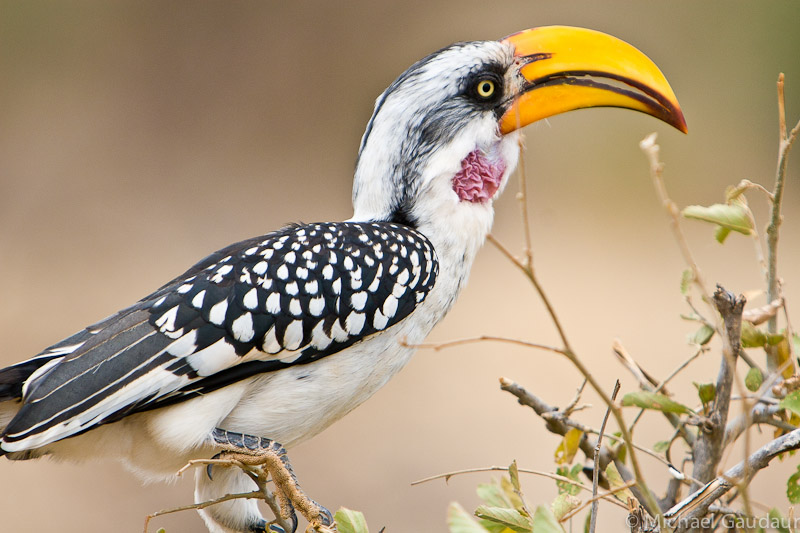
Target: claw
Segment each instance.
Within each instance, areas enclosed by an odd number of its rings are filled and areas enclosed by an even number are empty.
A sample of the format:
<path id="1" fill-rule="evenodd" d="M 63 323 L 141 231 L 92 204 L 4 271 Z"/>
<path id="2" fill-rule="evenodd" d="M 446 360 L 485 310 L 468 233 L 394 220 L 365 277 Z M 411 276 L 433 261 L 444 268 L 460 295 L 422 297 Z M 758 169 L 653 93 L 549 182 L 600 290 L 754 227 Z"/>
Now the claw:
<path id="1" fill-rule="evenodd" d="M 333 516 L 329 510 L 315 501 L 311 500 L 313 504 L 317 506 L 319 509 L 320 514 L 319 518 L 321 525 L 325 526 L 329 526 L 333 525 L 334 521 Z"/>
<path id="2" fill-rule="evenodd" d="M 213 464 L 208 464 L 206 468 L 206 472 L 209 479 L 213 481 L 212 472 Z M 221 455 L 221 453 L 218 453 L 210 459 L 214 460 L 218 459 Z"/>

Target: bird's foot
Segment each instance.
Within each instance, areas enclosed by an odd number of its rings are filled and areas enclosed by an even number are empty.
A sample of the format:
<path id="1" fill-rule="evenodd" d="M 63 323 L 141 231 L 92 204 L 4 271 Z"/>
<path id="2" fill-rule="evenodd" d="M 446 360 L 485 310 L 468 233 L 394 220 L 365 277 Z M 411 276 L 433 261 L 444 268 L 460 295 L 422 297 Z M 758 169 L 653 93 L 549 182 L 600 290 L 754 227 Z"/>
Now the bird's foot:
<path id="1" fill-rule="evenodd" d="M 337 531 L 333 517 L 330 511 L 307 496 L 301 488 L 290 464 L 286 450 L 278 443 L 270 439 L 237 433 L 217 428 L 212 433 L 215 442 L 223 448 L 221 456 L 238 461 L 246 465 L 263 469 L 272 479 L 276 486 L 275 494 L 280 505 L 281 518 L 291 521 L 292 528 L 290 533 L 294 533 L 297 527 L 296 509 L 309 521 L 307 532 L 332 533 Z M 266 531 L 278 531 L 273 528 Z"/>

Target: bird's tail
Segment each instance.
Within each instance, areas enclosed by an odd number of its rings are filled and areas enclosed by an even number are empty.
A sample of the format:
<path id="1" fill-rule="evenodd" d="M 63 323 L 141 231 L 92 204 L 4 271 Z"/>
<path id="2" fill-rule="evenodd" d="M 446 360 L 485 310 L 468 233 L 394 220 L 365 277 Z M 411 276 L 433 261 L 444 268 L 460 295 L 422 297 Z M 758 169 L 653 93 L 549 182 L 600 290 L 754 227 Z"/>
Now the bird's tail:
<path id="1" fill-rule="evenodd" d="M 4 433 L 5 429 L 20 409 L 24 383 L 38 370 L 58 356 L 39 356 L 5 368 L 0 369 L 0 436 Z M 5 455 L 4 451 L 0 447 L 0 456 Z"/>

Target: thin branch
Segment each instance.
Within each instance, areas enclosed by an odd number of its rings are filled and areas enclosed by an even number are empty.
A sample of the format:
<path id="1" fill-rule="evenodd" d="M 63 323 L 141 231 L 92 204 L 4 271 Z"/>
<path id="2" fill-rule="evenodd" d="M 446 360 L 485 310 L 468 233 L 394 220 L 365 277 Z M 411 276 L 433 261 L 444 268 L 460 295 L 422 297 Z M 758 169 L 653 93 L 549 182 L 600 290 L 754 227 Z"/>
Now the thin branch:
<path id="1" fill-rule="evenodd" d="M 412 486 L 440 479 L 444 479 L 447 483 L 451 477 L 465 474 L 481 472 L 499 471 L 508 472 L 508 467 L 493 466 L 482 467 L 459 470 L 446 473 L 439 474 L 415 481 L 411 483 Z M 592 492 L 591 488 L 579 482 L 564 476 L 547 472 L 522 468 L 518 468 L 518 472 L 546 477 L 559 482 L 567 483 L 588 492 Z M 607 500 L 615 504 L 622 508 L 626 508 L 622 504 L 613 499 Z M 614 492 L 607 493 L 599 496 L 603 498 Z M 636 482 L 631 482 L 632 487 Z"/>
<path id="2" fill-rule="evenodd" d="M 597 496 L 599 477 L 599 464 L 602 441 L 603 436 L 611 409 L 610 405 L 606 411 L 602 421 L 598 437 L 595 445 L 593 462 L 594 468 L 593 472 L 592 495 L 592 499 L 590 519 L 590 525 L 589 529 L 590 533 L 595 533 L 599 504 Z M 620 383 L 617 379 L 611 397 L 611 402 L 615 401 L 620 388 Z"/>
<path id="3" fill-rule="evenodd" d="M 784 74 L 780 72 L 777 83 L 779 122 L 779 147 L 778 160 L 770 221 L 766 230 L 767 236 L 767 259 L 768 263 L 767 280 L 767 299 L 770 303 L 780 297 L 781 290 L 780 281 L 777 275 L 777 260 L 779 233 L 779 228 L 782 221 L 781 208 L 789 152 L 800 131 L 800 121 L 787 135 L 784 92 Z M 777 350 L 773 348 L 767 350 L 767 370 L 774 373 L 779 365 Z M 768 322 L 767 328 L 769 333 L 773 334 L 777 333 L 777 318 L 773 317 Z"/>
<path id="4" fill-rule="evenodd" d="M 664 166 L 659 157 L 660 147 L 656 143 L 657 133 L 652 133 L 640 142 L 640 147 L 649 160 L 651 177 L 659 197 L 670 218 L 670 225 L 685 262 L 692 272 L 693 280 L 705 301 L 710 304 L 711 300 L 703 275 L 689 248 L 685 237 L 680 227 L 680 214 L 676 205 L 668 195 L 662 175 Z"/>
<path id="5" fill-rule="evenodd" d="M 227 495 L 215 499 L 174 508 L 162 510 L 152 513 L 146 517 L 144 525 L 144 533 L 148 532 L 149 523 L 151 519 L 160 516 L 190 510 L 199 510 L 214 505 L 236 499 L 244 499 L 263 498 L 264 494 L 259 490 L 246 493 L 225 494 Z"/>
<path id="6" fill-rule="evenodd" d="M 518 345 L 525 347 L 549 351 L 564 355 L 564 351 L 558 348 L 542 344 L 525 341 L 518 339 L 505 337 L 482 335 L 482 336 L 460 339 L 438 343 L 409 344 L 401 342 L 403 346 L 417 349 L 424 348 L 431 349 L 437 351 L 462 345 L 488 341 L 501 342 Z"/>
<path id="7" fill-rule="evenodd" d="M 630 355 L 618 339 L 615 339 L 612 348 L 613 352 L 617 355 L 624 365 L 637 379 L 640 383 L 640 387 L 646 391 L 657 392 L 665 391 L 666 385 L 681 371 L 690 363 L 706 350 L 703 346 L 699 347 L 694 354 L 684 361 L 663 380 L 653 388 L 654 380 L 640 366 Z M 686 429 L 685 424 L 681 421 L 680 417 L 673 413 L 663 412 L 664 416 L 677 431 L 686 443 L 692 448 L 695 440 L 695 435 Z M 640 409 L 633 421 L 628 428 L 631 434 L 639 420 L 643 415 L 645 409 Z"/>

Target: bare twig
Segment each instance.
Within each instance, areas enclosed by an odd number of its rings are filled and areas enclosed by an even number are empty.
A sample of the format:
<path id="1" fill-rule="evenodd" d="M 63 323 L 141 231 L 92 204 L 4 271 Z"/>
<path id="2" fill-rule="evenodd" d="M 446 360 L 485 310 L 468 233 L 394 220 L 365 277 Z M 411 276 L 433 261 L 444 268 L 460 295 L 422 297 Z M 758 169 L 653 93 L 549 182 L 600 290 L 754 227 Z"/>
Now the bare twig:
<path id="1" fill-rule="evenodd" d="M 161 510 L 148 515 L 145 520 L 144 527 L 144 533 L 147 533 L 150 520 L 156 517 L 168 514 L 190 510 L 199 510 L 214 505 L 236 499 L 243 499 L 264 498 L 264 494 L 259 490 L 246 493 L 241 493 L 227 494 L 221 497 L 211 500 L 169 509 Z"/>
<path id="2" fill-rule="evenodd" d="M 691 362 L 707 349 L 704 347 L 699 347 L 696 352 L 683 362 L 665 379 L 658 383 L 633 359 L 617 338 L 612 345 L 612 349 L 626 367 L 638 380 L 642 389 L 652 392 L 666 392 L 665 388 L 667 384 L 671 380 Z M 663 412 L 664 416 L 679 433 L 682 438 L 690 447 L 694 445 L 695 435 L 686 429 L 685 424 L 681 421 L 680 417 L 673 413 Z M 629 427 L 629 431 L 632 433 L 637 423 L 644 413 L 645 409 L 640 409 L 633 421 Z"/>
<path id="3" fill-rule="evenodd" d="M 650 165 L 650 171 L 653 182 L 662 204 L 670 218 L 670 225 L 685 262 L 692 272 L 693 281 L 699 290 L 704 300 L 710 305 L 711 301 L 710 294 L 701 271 L 696 262 L 689 248 L 684 235 L 680 227 L 680 214 L 676 205 L 667 194 L 666 187 L 662 175 L 664 166 L 659 157 L 660 147 L 656 143 L 657 133 L 652 133 L 640 142 L 640 147 L 648 158 Z"/>
<path id="4" fill-rule="evenodd" d="M 594 533 L 596 528 L 597 515 L 598 511 L 598 503 L 597 494 L 599 478 L 599 462 L 602 443 L 602 439 L 608 419 L 611 407 L 609 406 L 603 418 L 597 440 L 595 444 L 593 462 L 594 467 L 592 489 L 592 498 L 589 533 Z M 620 388 L 620 383 L 618 379 L 615 383 L 611 397 L 611 402 L 615 401 Z"/>
<path id="5" fill-rule="evenodd" d="M 777 253 L 779 234 L 779 228 L 782 221 L 781 208 L 789 152 L 800 131 L 800 122 L 787 134 L 784 92 L 784 74 L 780 72 L 777 84 L 779 120 L 779 150 L 770 221 L 766 230 L 767 236 L 767 279 L 768 301 L 772 302 L 780 297 L 780 281 L 777 275 Z M 767 370 L 774 373 L 779 365 L 777 350 L 771 347 L 767 352 Z M 769 333 L 773 334 L 777 333 L 777 318 L 773 317 L 769 319 L 767 328 Z"/>
<path id="6" fill-rule="evenodd" d="M 433 343 L 409 344 L 401 342 L 403 346 L 419 349 L 423 348 L 432 349 L 436 351 L 457 346 L 488 341 L 508 343 L 518 345 L 525 347 L 549 351 L 564 355 L 563 350 L 551 346 L 525 341 L 519 339 L 504 337 L 483 335 L 481 336 L 455 340 L 439 343 Z"/>
<path id="7" fill-rule="evenodd" d="M 447 483 L 450 478 L 459 475 L 481 472 L 499 471 L 508 472 L 508 467 L 493 466 L 483 467 L 465 469 L 439 474 L 415 481 L 411 483 L 412 486 L 440 479 L 444 479 Z M 591 488 L 579 482 L 564 476 L 547 472 L 522 468 L 518 468 L 518 472 L 546 477 L 554 480 L 572 485 L 579 488 L 584 491 L 591 492 Z M 615 503 L 624 508 L 622 504 L 613 499 L 607 500 Z M 604 498 L 612 493 L 602 495 L 599 497 Z"/>

